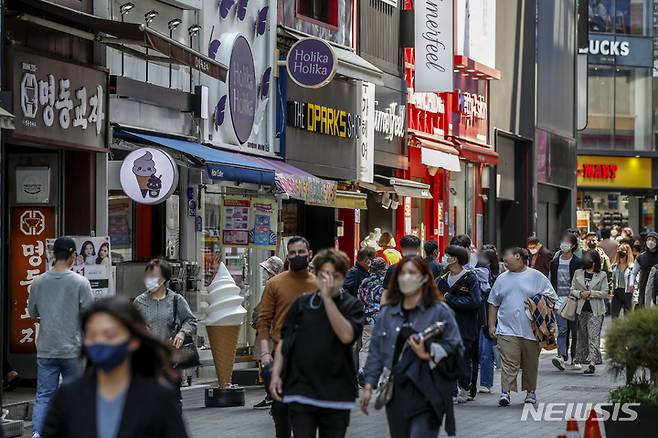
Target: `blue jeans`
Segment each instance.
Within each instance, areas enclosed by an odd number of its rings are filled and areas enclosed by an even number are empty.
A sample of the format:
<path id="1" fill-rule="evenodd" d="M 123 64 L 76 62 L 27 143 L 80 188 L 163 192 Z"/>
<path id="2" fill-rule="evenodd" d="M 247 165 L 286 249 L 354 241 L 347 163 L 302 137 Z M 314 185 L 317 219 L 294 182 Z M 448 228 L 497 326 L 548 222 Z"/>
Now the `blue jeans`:
<path id="1" fill-rule="evenodd" d="M 577 321 L 570 321 L 560 316 L 559 312 L 555 312 L 556 321 L 558 326 L 558 336 L 557 340 L 558 348 L 558 356 L 562 357 L 566 362 L 570 351 L 572 362 L 575 355 L 577 340 Z M 569 341 L 571 336 L 571 342 Z"/>
<path id="2" fill-rule="evenodd" d="M 58 388 L 61 374 L 62 380 L 67 381 L 81 376 L 81 367 L 79 359 L 63 359 L 37 358 L 37 388 L 35 404 L 32 417 L 33 425 L 32 430 L 36 433 L 43 434 L 43 426 L 50 402 Z"/>
<path id="3" fill-rule="evenodd" d="M 491 387 L 493 386 L 494 372 L 494 353 L 495 341 L 488 338 L 485 334 L 485 328 L 481 328 L 479 342 L 480 364 L 480 386 Z"/>

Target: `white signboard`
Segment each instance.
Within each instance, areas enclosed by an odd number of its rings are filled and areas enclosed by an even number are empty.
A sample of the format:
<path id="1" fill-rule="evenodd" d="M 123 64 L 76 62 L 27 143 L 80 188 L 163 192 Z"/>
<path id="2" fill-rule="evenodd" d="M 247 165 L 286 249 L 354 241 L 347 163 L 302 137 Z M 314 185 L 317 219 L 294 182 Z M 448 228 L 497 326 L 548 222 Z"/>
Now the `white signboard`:
<path id="1" fill-rule="evenodd" d="M 457 18 L 458 22 L 457 37 L 457 54 L 465 56 L 477 62 L 493 68 L 495 68 L 496 22 L 496 0 L 459 0 L 458 5 Z"/>
<path id="2" fill-rule="evenodd" d="M 178 183 L 178 175 L 177 166 L 172 157 L 164 151 L 153 148 L 141 148 L 130 153 L 123 161 L 120 171 L 120 180 L 122 188 L 126 195 L 138 203 L 151 205 L 163 202 L 175 191 Z"/>
<path id="3" fill-rule="evenodd" d="M 47 204 L 50 200 L 50 169 L 47 167 L 26 167 L 22 168 L 16 168 L 16 204 Z"/>
<path id="4" fill-rule="evenodd" d="M 415 92 L 453 92 L 453 66 L 454 62 L 453 51 L 453 0 L 415 0 Z"/>
<path id="5" fill-rule="evenodd" d="M 361 130 L 361 134 L 358 141 L 357 155 L 358 171 L 358 180 L 364 182 L 372 183 L 374 176 L 374 147 L 375 109 L 375 84 L 363 81 L 362 86 Z"/>

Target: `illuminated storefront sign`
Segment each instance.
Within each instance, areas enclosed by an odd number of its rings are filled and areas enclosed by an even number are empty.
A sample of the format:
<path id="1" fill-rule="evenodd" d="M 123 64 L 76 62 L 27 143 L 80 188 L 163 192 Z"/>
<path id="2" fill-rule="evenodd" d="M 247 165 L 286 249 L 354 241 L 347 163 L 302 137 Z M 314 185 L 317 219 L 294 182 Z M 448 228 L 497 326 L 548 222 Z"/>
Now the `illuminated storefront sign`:
<path id="1" fill-rule="evenodd" d="M 580 187 L 607 187 L 630 188 L 648 188 L 652 187 L 652 162 L 650 158 L 625 157 L 603 156 L 586 156 L 582 155 L 578 156 L 577 167 L 577 185 Z"/>
<path id="2" fill-rule="evenodd" d="M 350 112 L 322 105 L 295 101 L 289 101 L 287 114 L 288 120 L 288 126 L 316 133 L 350 139 L 357 138 L 359 134 L 359 128 L 361 125 L 361 116 Z"/>

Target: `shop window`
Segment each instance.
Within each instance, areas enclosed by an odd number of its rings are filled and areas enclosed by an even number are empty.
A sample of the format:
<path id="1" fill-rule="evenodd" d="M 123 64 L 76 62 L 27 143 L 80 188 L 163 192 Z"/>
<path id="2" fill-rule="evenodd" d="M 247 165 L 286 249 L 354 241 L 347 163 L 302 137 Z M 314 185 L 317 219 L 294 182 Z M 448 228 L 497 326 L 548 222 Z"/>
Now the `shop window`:
<path id="1" fill-rule="evenodd" d="M 309 19 L 319 24 L 331 27 L 338 27 L 338 0 L 297 0 L 297 15 L 301 18 Z"/>
<path id="2" fill-rule="evenodd" d="M 134 256 L 133 253 L 133 203 L 131 199 L 124 195 L 116 194 L 110 194 L 108 201 L 108 229 L 110 237 L 112 264 L 115 265 L 122 262 L 132 261 Z"/>
<path id="3" fill-rule="evenodd" d="M 596 32 L 642 35 L 651 35 L 651 22 L 652 18 L 651 3 L 649 0 L 589 0 L 589 30 Z"/>
<path id="4" fill-rule="evenodd" d="M 649 69 L 637 68 L 623 68 L 608 66 L 591 65 L 589 69 L 588 76 L 588 126 L 580 135 L 579 147 L 585 149 L 607 149 L 644 151 L 653 149 L 652 130 L 652 90 L 651 73 Z"/>

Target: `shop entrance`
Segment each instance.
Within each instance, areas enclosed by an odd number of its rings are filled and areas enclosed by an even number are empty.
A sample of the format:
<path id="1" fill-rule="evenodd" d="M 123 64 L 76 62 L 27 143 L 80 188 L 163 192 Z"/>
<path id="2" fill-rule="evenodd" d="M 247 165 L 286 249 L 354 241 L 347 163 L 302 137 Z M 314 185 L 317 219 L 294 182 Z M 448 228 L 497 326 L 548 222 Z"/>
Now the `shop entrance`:
<path id="1" fill-rule="evenodd" d="M 647 194 L 646 190 L 638 191 L 613 191 L 579 190 L 577 197 L 577 211 L 579 228 L 584 231 L 595 231 L 600 228 L 610 228 L 616 226 L 623 228 L 629 227 L 636 233 L 656 229 L 655 197 L 653 193 Z"/>
<path id="2" fill-rule="evenodd" d="M 563 231 L 572 226 L 570 215 L 570 190 L 560 188 L 538 183 L 537 222 L 536 235 L 545 246 L 550 250 L 555 250 L 559 247 L 561 235 Z"/>

